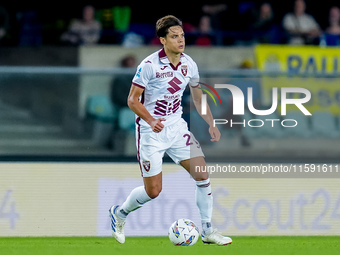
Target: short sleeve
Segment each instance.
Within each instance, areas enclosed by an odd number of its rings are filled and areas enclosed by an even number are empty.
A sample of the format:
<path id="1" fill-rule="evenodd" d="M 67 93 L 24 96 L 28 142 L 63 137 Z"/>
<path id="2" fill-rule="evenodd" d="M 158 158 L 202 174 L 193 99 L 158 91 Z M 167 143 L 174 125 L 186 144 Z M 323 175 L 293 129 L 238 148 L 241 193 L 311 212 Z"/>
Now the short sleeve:
<path id="1" fill-rule="evenodd" d="M 153 75 L 153 72 L 152 65 L 150 61 L 148 61 L 141 63 L 137 68 L 137 69 L 136 73 L 132 81 L 132 84 L 141 88 L 145 89 Z"/>
<path id="2" fill-rule="evenodd" d="M 197 87 L 199 84 L 199 74 L 197 65 L 193 60 L 192 62 L 193 72 L 189 82 L 189 85 L 192 87 Z"/>
<path id="3" fill-rule="evenodd" d="M 283 19 L 282 24 L 284 29 L 289 30 L 291 30 L 295 28 L 295 25 L 293 21 L 292 15 L 289 13 L 287 14 L 283 17 Z"/>

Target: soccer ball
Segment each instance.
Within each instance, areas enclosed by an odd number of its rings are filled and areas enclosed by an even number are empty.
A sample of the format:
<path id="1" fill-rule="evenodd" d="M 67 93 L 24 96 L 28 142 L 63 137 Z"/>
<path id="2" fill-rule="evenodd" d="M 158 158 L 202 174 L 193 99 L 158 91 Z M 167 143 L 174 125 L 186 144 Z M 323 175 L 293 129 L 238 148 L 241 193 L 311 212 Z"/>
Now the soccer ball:
<path id="1" fill-rule="evenodd" d="M 197 241 L 199 237 L 199 230 L 195 224 L 194 223 L 194 222 L 188 219 L 179 219 L 172 224 L 169 229 L 168 234 L 170 241 L 175 245 L 185 246 L 189 246 L 194 245 Z"/>

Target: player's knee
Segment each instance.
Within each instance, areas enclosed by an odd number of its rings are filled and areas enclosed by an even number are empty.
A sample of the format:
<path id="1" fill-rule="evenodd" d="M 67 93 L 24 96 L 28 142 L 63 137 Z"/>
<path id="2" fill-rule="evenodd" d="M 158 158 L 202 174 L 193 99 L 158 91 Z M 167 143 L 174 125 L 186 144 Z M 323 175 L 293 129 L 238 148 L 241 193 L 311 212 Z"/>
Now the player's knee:
<path id="1" fill-rule="evenodd" d="M 209 175 L 208 177 L 197 177 L 193 179 L 196 181 L 204 181 L 208 179 L 209 179 Z"/>
<path id="2" fill-rule="evenodd" d="M 147 190 L 147 193 L 150 198 L 153 199 L 157 197 L 159 197 L 157 196 L 161 193 L 162 187 L 154 187 L 154 188 Z"/>
<path id="3" fill-rule="evenodd" d="M 207 172 L 198 172 L 192 175 L 192 176 L 195 181 L 203 181 L 209 179 L 209 173 Z"/>

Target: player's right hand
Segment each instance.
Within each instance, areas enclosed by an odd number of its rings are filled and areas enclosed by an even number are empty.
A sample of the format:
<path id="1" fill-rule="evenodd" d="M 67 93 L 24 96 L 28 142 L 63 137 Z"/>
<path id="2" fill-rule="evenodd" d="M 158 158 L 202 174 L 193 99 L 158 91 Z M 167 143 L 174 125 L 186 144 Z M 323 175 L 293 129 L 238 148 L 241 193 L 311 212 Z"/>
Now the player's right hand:
<path id="1" fill-rule="evenodd" d="M 164 118 L 158 118 L 160 119 L 155 119 L 150 122 L 150 127 L 151 125 L 152 131 L 153 131 L 157 133 L 161 131 L 162 131 L 162 130 L 164 127 L 164 125 L 160 122 L 165 121 L 167 120 Z"/>

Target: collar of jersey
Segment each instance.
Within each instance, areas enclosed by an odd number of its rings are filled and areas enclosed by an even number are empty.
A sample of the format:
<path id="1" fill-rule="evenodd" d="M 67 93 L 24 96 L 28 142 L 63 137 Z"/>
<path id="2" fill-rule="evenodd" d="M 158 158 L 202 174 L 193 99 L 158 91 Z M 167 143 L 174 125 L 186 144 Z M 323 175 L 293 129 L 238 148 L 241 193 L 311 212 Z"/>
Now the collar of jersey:
<path id="1" fill-rule="evenodd" d="M 186 62 L 186 59 L 183 53 L 181 53 L 181 56 L 180 61 L 177 66 L 175 66 L 171 63 L 166 54 L 164 48 L 162 48 L 158 53 L 159 59 L 162 63 L 167 64 L 171 64 L 169 65 L 173 68 L 171 69 L 177 70 L 177 69 L 181 64 Z"/>

